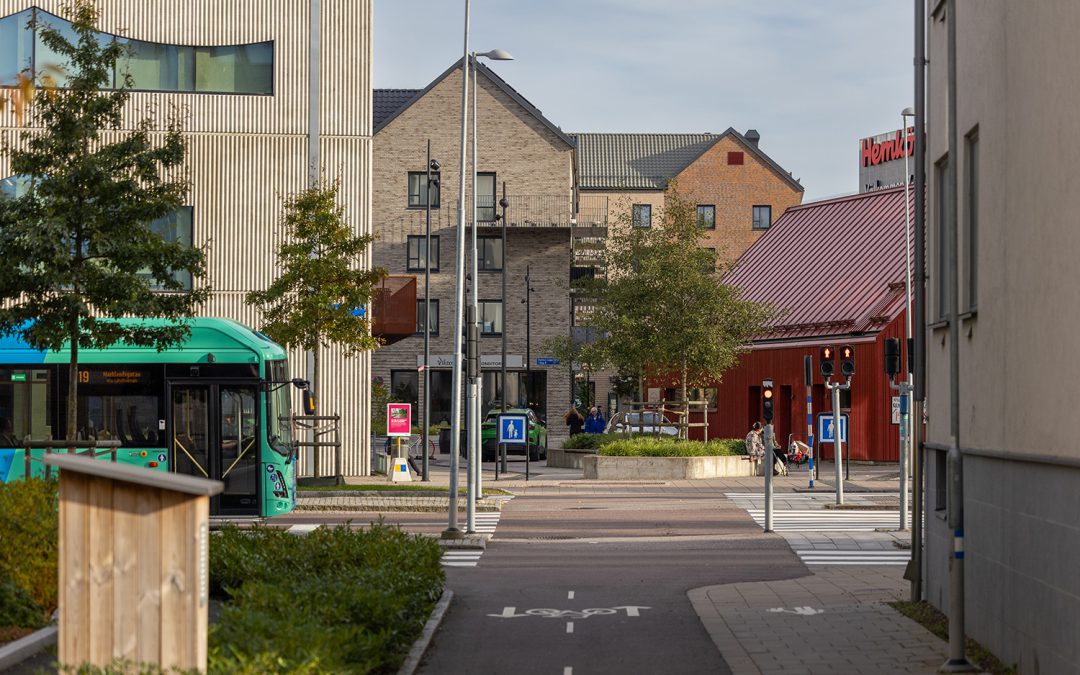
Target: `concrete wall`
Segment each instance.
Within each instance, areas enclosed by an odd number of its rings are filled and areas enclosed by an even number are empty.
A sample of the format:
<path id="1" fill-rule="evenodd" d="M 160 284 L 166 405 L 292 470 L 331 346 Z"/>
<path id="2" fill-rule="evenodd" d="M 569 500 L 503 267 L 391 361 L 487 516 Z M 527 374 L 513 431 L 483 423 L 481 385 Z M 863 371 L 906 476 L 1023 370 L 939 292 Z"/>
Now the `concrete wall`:
<path id="1" fill-rule="evenodd" d="M 965 457 L 966 614 L 968 634 L 1025 673 L 1080 672 L 1080 643 L 1075 639 L 1080 610 L 1076 563 L 1080 558 L 1080 532 L 1076 516 L 1080 507 L 1080 444 L 1058 400 L 1062 388 L 1080 378 L 1080 363 L 1074 357 L 1080 302 L 1078 270 L 1080 191 L 1071 153 L 1080 143 L 1078 117 L 1080 44 L 1073 38 L 1080 25 L 1080 5 L 1067 0 L 1026 3 L 1022 12 L 1006 0 L 986 0 L 977 4 L 958 2 L 958 49 L 959 217 L 961 225 L 977 212 L 977 246 L 971 256 L 967 234 L 960 241 L 961 272 L 971 258 L 978 262 L 977 307 L 968 301 L 971 283 L 961 280 L 961 325 L 935 323 L 928 336 L 928 442 L 940 449 L 952 444 L 949 410 L 949 330 L 960 330 L 960 445 Z M 943 4 L 929 21 L 928 274 L 928 319 L 938 317 L 940 201 L 934 166 L 947 153 L 946 98 L 946 27 Z M 927 595 L 938 607 L 947 607 L 949 531 L 942 511 L 927 510 Z M 964 137 L 978 127 L 977 198 L 969 200 L 965 185 L 972 174 Z M 933 500 L 943 482 L 941 451 L 928 456 L 928 489 Z"/>
<path id="2" fill-rule="evenodd" d="M 157 113 L 157 128 L 164 128 L 167 110 L 180 110 L 187 146 L 185 165 L 192 183 L 186 204 L 192 205 L 194 245 L 208 247 L 207 280 L 214 292 L 201 314 L 230 318 L 258 328 L 261 318 L 243 300 L 248 291 L 266 288 L 278 273 L 275 252 L 282 236 L 283 198 L 306 187 L 308 172 L 308 90 L 309 0 L 238 0 L 224 4 L 213 0 L 162 0 L 149 9 L 145 0 L 98 0 L 100 30 L 137 39 L 184 45 L 227 45 L 274 40 L 274 95 L 137 92 L 131 95 L 124 123 L 128 127 L 154 109 Z M 348 3 L 322 3 L 321 25 L 320 154 L 324 175 L 341 180 L 340 203 L 356 234 L 371 233 L 371 93 L 372 5 L 370 0 Z M 370 355 L 345 358 L 338 349 L 326 349 L 323 355 L 319 414 L 341 413 L 345 475 L 368 474 Z M 63 0 L 0 0 L 0 17 L 34 6 L 62 16 Z M 14 139 L 18 132 L 11 108 L 0 112 L 0 139 Z M 291 353 L 292 375 L 306 377 L 303 354 Z M 0 157 L 0 177 L 11 175 L 6 160 Z"/>
<path id="3" fill-rule="evenodd" d="M 510 197 L 529 197 L 524 205 L 508 210 L 506 329 L 508 364 L 520 359 L 523 365 L 530 345 L 533 371 L 547 371 L 547 396 L 550 425 L 549 446 L 559 447 L 568 434 L 561 418 L 569 400 L 569 366 L 536 366 L 544 338 L 569 335 L 570 227 L 535 227 L 527 224 L 557 200 L 572 204 L 573 170 L 572 148 L 482 74 L 477 99 L 479 138 L 477 170 L 496 173 L 498 195 L 505 180 Z M 454 71 L 378 132 L 374 141 L 374 177 L 375 263 L 393 274 L 416 274 L 418 281 L 417 299 L 425 298 L 424 273 L 407 270 L 407 236 L 424 234 L 426 210 L 408 207 L 408 172 L 425 170 L 427 138 L 432 140 L 432 156 L 441 163 L 441 207 L 432 210 L 432 235 L 439 237 L 440 270 L 431 274 L 431 298 L 439 300 L 439 335 L 431 337 L 431 355 L 453 354 L 457 203 L 459 191 L 461 71 Z M 410 337 L 375 351 L 373 372 L 389 385 L 392 371 L 417 369 L 417 356 L 423 354 L 423 335 Z M 502 273 L 480 271 L 479 299 L 500 300 Z M 525 272 L 528 265 L 531 277 L 531 346 L 526 339 Z M 481 356 L 501 355 L 501 337 L 481 337 Z M 471 184 L 466 185 L 467 221 L 471 221 Z M 500 234 L 499 228 L 481 226 L 479 236 Z M 472 176 L 471 146 L 465 163 L 467 176 Z M 423 380 L 420 376 L 419 401 L 424 401 Z M 509 376 L 525 368 L 510 368 Z"/>

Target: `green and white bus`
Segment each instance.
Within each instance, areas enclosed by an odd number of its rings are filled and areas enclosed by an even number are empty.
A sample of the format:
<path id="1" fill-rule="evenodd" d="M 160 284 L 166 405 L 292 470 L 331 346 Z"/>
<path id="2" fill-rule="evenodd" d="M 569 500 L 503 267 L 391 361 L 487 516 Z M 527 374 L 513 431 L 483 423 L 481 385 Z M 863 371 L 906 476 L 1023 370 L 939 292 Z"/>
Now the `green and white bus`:
<path id="1" fill-rule="evenodd" d="M 164 351 L 118 344 L 106 349 L 79 349 L 77 436 L 80 441 L 119 441 L 116 461 L 153 469 L 221 480 L 225 491 L 210 501 L 213 515 L 269 517 L 290 512 L 295 507 L 296 451 L 292 438 L 291 388 L 307 386 L 304 381 L 290 379 L 285 350 L 261 334 L 233 321 L 214 318 L 191 318 L 189 337 L 181 344 Z M 44 475 L 44 441 L 57 440 L 54 451 L 62 452 L 68 428 L 67 407 L 69 351 L 47 352 L 32 348 L 16 337 L 0 338 L 0 482 Z M 124 319 L 125 324 L 164 325 L 164 320 Z"/>

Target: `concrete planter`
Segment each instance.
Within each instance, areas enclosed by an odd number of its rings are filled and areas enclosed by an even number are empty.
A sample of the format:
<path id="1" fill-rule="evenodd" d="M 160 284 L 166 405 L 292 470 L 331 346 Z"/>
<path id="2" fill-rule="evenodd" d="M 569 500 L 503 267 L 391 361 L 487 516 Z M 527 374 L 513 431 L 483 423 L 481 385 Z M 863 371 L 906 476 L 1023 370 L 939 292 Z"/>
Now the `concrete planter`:
<path id="1" fill-rule="evenodd" d="M 592 455 L 581 458 L 585 479 L 616 480 L 695 479 L 725 477 L 749 477 L 755 475 L 755 465 L 743 456 L 661 457 L 633 457 Z"/>
<path id="2" fill-rule="evenodd" d="M 597 449 L 562 449 L 548 448 L 547 466 L 551 467 L 581 469 L 583 468 L 583 460 L 587 457 L 596 455 Z"/>

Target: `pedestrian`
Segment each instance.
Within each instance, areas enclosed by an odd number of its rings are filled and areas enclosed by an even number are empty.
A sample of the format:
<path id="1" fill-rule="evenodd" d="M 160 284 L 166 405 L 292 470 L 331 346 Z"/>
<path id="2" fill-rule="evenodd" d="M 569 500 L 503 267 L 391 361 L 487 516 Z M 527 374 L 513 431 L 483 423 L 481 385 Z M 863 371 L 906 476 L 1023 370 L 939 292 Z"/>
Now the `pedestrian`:
<path id="1" fill-rule="evenodd" d="M 584 418 L 576 407 L 572 406 L 564 415 L 564 420 L 569 428 L 569 432 L 571 436 L 577 435 L 582 433 L 585 422 Z"/>
<path id="2" fill-rule="evenodd" d="M 762 438 L 762 428 L 760 422 L 755 421 L 751 429 L 745 439 L 746 451 L 752 462 L 760 462 L 764 455 L 764 446 Z"/>
<path id="3" fill-rule="evenodd" d="M 787 456 L 776 441 L 774 436 L 772 439 L 773 446 L 772 450 L 773 456 L 773 476 L 782 475 L 787 476 L 788 474 L 787 462 L 788 462 Z"/>
<path id="4" fill-rule="evenodd" d="M 590 409 L 589 414 L 584 424 L 584 432 L 588 433 L 603 434 L 605 429 L 605 421 L 603 416 L 599 411 L 597 407 L 593 405 Z"/>

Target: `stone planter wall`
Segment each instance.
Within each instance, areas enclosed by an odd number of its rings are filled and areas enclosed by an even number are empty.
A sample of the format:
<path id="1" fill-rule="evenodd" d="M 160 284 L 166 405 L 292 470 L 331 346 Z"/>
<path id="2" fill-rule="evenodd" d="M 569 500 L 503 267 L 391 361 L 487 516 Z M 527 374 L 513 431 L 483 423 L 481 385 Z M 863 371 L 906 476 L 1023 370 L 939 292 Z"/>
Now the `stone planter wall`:
<path id="1" fill-rule="evenodd" d="M 749 477 L 755 475 L 755 463 L 746 460 L 744 456 L 666 457 L 632 457 L 591 455 L 582 458 L 582 465 L 585 479 L 614 480 L 692 479 L 724 477 Z"/>
<path id="2" fill-rule="evenodd" d="M 548 448 L 547 466 L 551 467 L 581 469 L 583 468 L 583 460 L 587 457 L 596 455 L 596 449 L 562 449 Z"/>

